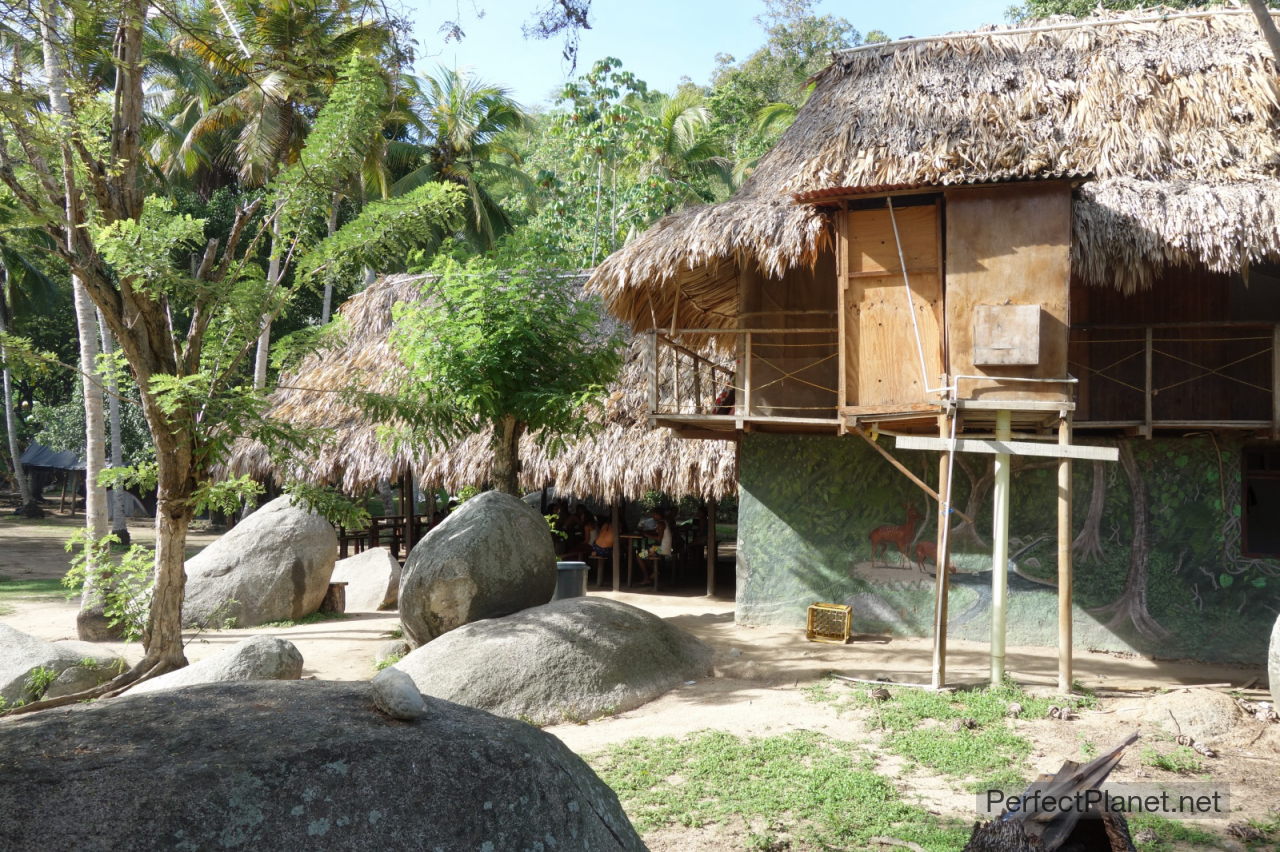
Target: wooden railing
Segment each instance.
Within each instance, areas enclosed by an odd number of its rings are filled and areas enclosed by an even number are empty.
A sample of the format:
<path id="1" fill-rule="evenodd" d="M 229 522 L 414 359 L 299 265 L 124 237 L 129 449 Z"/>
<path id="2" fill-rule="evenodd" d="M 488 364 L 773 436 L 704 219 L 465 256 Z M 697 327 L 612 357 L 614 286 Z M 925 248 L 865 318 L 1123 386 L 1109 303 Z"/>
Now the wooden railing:
<path id="1" fill-rule="evenodd" d="M 1275 433 L 1280 425 L 1280 324 L 1257 322 L 1184 322 L 1152 324 L 1088 324 L 1071 327 L 1070 371 L 1080 379 L 1075 421 L 1078 426 L 1136 426 L 1149 435 L 1154 428 L 1271 428 Z"/>
<path id="2" fill-rule="evenodd" d="M 838 370 L 837 328 L 815 328 L 684 329 L 650 332 L 649 371 L 649 412 L 661 416 L 732 416 L 740 418 L 778 417 L 835 420 L 837 411 L 835 382 L 825 384 L 815 368 L 830 364 L 833 371 Z M 678 339 L 682 336 L 737 337 L 737 359 L 721 359 L 691 350 Z M 794 388 L 810 397 L 789 405 L 788 397 L 795 396 Z M 783 383 L 789 383 L 787 393 L 777 393 Z M 773 388 L 772 398 L 765 400 L 766 392 Z M 819 398 L 829 394 L 829 403 Z"/>
<path id="3" fill-rule="evenodd" d="M 425 513 L 409 517 L 397 516 L 371 517 L 368 528 L 357 531 L 349 531 L 342 527 L 338 527 L 339 559 L 371 549 L 385 546 L 398 558 L 404 559 L 417 541 L 430 529 L 431 517 Z"/>

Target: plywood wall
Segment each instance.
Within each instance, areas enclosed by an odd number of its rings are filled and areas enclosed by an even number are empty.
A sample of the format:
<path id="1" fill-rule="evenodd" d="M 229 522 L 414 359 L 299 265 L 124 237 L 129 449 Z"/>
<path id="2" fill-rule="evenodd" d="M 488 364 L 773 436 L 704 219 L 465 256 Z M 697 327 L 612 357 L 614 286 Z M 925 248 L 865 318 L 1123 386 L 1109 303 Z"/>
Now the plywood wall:
<path id="1" fill-rule="evenodd" d="M 948 356 L 952 375 L 991 375 L 992 381 L 961 381 L 959 391 L 960 399 L 1069 401 L 1070 386 L 998 381 L 997 377 L 1061 378 L 1068 374 L 1068 297 L 1070 276 L 1071 196 L 1069 183 L 1054 182 L 951 189 L 946 194 L 946 268 Z M 1033 366 L 975 366 L 973 331 L 976 305 L 1040 305 L 1039 363 Z"/>
<path id="2" fill-rule="evenodd" d="M 941 332 L 943 315 L 939 206 L 935 204 L 895 208 L 892 219 L 887 208 L 847 211 L 841 215 L 840 249 L 843 255 L 841 308 L 844 351 L 844 410 L 848 413 L 871 413 L 918 410 L 937 398 L 927 393 L 925 388 L 937 384 L 944 369 Z M 901 261 L 905 260 L 910 289 L 905 285 Z M 920 336 L 919 347 L 911 315 L 915 314 Z M 919 350 L 923 349 L 924 369 Z"/>

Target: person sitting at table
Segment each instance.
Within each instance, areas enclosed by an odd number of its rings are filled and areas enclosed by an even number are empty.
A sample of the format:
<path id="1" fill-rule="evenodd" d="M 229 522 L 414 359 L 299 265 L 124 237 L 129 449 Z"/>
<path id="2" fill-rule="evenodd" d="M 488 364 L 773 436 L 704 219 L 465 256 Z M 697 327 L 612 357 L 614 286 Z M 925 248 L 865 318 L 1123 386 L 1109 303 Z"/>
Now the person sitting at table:
<path id="1" fill-rule="evenodd" d="M 596 518 L 595 537 L 591 545 L 591 551 L 592 555 L 606 558 L 611 557 L 615 541 L 615 534 L 611 522 L 603 516 Z"/>
<path id="2" fill-rule="evenodd" d="M 646 540 L 655 543 L 646 548 L 650 555 L 639 559 L 642 574 L 641 583 L 647 585 L 653 581 L 661 559 L 672 555 L 673 523 L 659 510 L 655 509 L 651 514 L 652 525 L 644 532 Z"/>

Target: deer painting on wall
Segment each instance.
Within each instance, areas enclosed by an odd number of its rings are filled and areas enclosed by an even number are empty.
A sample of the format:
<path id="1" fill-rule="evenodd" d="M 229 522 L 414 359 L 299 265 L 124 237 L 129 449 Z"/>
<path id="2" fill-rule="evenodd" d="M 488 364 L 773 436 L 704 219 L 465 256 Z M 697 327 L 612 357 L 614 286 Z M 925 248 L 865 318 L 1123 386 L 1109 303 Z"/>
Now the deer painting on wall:
<path id="1" fill-rule="evenodd" d="M 869 535 L 872 548 L 872 561 L 880 559 L 891 543 L 898 549 L 900 560 L 908 564 L 912 563 L 911 554 L 911 546 L 916 534 L 917 528 L 922 516 L 915 506 L 908 504 L 903 504 L 906 514 L 906 523 L 899 525 L 883 525 L 872 530 Z"/>

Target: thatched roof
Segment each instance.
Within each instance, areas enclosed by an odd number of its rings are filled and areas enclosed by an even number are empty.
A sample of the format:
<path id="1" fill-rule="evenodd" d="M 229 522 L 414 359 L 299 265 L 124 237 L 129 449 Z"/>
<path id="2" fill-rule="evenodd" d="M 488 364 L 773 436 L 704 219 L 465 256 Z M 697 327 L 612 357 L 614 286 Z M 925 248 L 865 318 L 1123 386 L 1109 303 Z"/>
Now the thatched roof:
<path id="1" fill-rule="evenodd" d="M 382 480 L 397 480 L 410 469 L 419 483 L 455 492 L 467 485 L 483 486 L 490 478 L 489 433 L 478 434 L 436 454 L 424 447 L 394 452 L 380 436 L 377 424 L 368 422 L 356 408 L 345 404 L 339 391 L 350 386 L 373 392 L 392 391 L 400 363 L 389 344 L 393 304 L 422 299 L 422 277 L 399 275 L 380 279 L 346 302 L 338 311 L 344 326 L 336 341 L 307 356 L 295 371 L 281 377 L 269 416 L 300 426 L 333 430 L 316 458 L 293 457 L 283 468 L 275 464 L 262 444 L 241 440 L 226 465 L 226 472 L 278 480 L 295 479 L 339 486 L 348 493 L 363 493 Z M 521 440 L 522 484 L 531 490 L 553 483 L 563 493 L 610 499 L 618 495 L 635 500 L 651 489 L 677 496 L 722 497 L 736 492 L 736 453 L 731 442 L 680 440 L 670 430 L 650 428 L 647 421 L 647 378 L 644 353 L 638 338 L 629 346 L 621 378 L 610 388 L 598 432 L 552 457 L 528 435 Z"/>
<path id="2" fill-rule="evenodd" d="M 827 213 L 795 196 L 838 188 L 853 191 L 880 186 L 939 186 L 1062 177 L 1082 179 L 1074 204 L 1075 269 L 1086 281 L 1132 290 L 1148 286 L 1161 265 L 1200 262 L 1219 272 L 1280 255 L 1278 106 L 1275 63 L 1247 9 L 1181 14 L 1123 13 L 1026 30 L 1007 28 L 866 46 L 843 52 L 815 78 L 815 89 L 793 124 L 730 202 L 684 210 L 667 217 L 601 264 L 587 286 L 604 295 L 613 312 L 639 329 L 674 326 L 722 327 L 736 311 L 736 270 L 750 263 L 772 276 L 811 262 L 831 233 Z"/>

